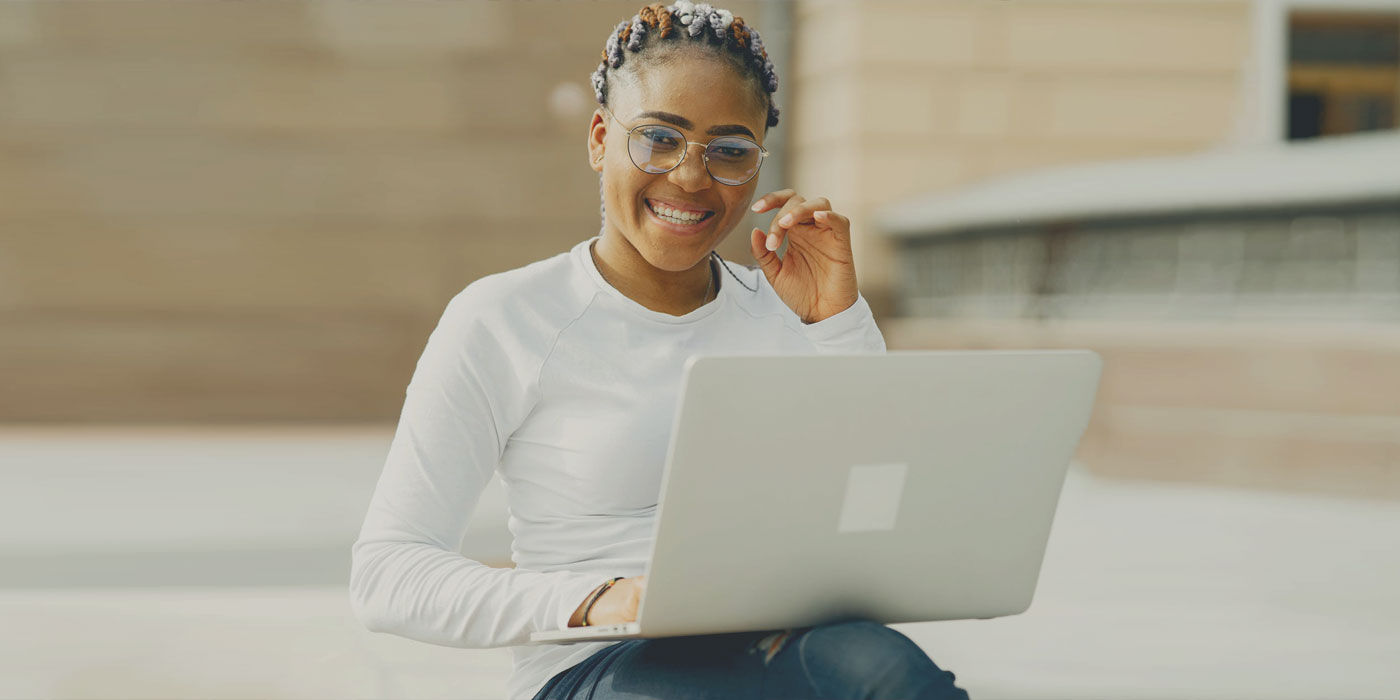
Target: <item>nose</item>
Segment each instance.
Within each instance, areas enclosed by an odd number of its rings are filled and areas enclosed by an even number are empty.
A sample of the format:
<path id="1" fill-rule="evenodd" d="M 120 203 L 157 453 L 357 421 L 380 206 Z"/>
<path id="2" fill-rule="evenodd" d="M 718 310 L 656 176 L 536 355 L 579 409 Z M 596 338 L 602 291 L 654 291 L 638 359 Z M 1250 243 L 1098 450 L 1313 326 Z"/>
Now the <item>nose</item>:
<path id="1" fill-rule="evenodd" d="M 700 191 L 708 187 L 711 179 L 704 163 L 704 145 L 692 143 L 687 146 L 686 156 L 677 167 L 668 172 L 668 176 L 674 184 L 688 192 Z M 697 147 L 701 150 L 697 153 L 691 152 L 691 147 Z"/>

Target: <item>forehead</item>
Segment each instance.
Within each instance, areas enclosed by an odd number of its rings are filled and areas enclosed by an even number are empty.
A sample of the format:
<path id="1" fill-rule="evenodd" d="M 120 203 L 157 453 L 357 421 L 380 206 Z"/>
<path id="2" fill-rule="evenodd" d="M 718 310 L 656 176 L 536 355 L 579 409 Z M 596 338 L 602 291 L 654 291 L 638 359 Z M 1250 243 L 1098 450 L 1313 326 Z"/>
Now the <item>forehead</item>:
<path id="1" fill-rule="evenodd" d="M 766 106 L 756 94 L 753 80 L 723 60 L 695 55 L 679 55 L 668 61 L 639 67 L 628 89 L 624 90 L 615 109 L 620 117 L 626 119 L 644 111 L 664 111 L 684 117 L 694 123 L 696 132 L 702 133 L 710 126 L 733 124 L 745 125 L 761 139 L 766 121 Z"/>

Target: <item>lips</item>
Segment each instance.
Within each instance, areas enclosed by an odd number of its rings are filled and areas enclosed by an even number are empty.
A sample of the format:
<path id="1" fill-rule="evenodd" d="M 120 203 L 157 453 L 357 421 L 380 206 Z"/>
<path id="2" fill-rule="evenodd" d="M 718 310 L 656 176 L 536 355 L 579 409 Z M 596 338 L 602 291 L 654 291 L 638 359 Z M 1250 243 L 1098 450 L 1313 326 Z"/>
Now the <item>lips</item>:
<path id="1" fill-rule="evenodd" d="M 659 216 L 669 216 L 673 218 L 683 220 L 704 221 L 713 215 L 714 211 L 696 205 L 679 202 L 672 200 L 648 198 L 644 201 L 651 211 Z M 700 215 L 697 219 L 696 214 Z"/>
<path id="2" fill-rule="evenodd" d="M 686 217 L 685 210 L 677 210 L 666 208 L 664 204 L 658 204 L 663 210 L 678 214 L 681 219 L 662 213 L 652 206 L 651 200 L 646 200 L 647 217 L 652 225 L 675 235 L 682 236 L 693 236 L 711 229 L 710 219 L 715 216 L 715 212 L 707 212 L 698 218 Z"/>

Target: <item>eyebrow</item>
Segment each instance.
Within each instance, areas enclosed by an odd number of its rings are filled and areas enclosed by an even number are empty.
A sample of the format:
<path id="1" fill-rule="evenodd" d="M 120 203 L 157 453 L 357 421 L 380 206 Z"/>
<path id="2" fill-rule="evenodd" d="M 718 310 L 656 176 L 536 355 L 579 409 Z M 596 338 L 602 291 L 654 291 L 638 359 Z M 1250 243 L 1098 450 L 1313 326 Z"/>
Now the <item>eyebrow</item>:
<path id="1" fill-rule="evenodd" d="M 690 130 L 694 130 L 694 124 L 684 117 L 663 111 L 645 111 L 638 115 L 638 118 L 654 118 Z M 745 126 L 737 124 L 713 126 L 705 132 L 709 135 L 717 136 L 741 134 L 745 135 L 752 139 L 756 139 L 755 135 Z"/>

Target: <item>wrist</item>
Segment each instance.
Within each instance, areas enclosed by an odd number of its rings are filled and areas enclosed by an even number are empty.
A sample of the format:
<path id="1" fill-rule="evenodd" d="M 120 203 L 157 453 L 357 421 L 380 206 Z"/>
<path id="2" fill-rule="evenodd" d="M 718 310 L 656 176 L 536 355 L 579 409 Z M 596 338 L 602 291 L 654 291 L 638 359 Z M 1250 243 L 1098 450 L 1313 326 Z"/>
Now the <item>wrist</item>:
<path id="1" fill-rule="evenodd" d="M 609 580 L 598 586 L 585 600 L 576 610 L 574 615 L 569 621 L 570 626 L 589 626 L 592 624 L 589 618 L 590 610 L 602 596 L 611 586 L 624 577 L 619 576 Z"/>
<path id="2" fill-rule="evenodd" d="M 606 583 L 600 584 L 590 591 L 576 608 L 568 621 L 568 626 L 573 627 L 584 626 L 583 617 L 585 612 L 590 604 L 596 596 L 600 595 L 601 590 Z"/>
<path id="3" fill-rule="evenodd" d="M 843 303 L 838 303 L 839 308 L 834 311 L 830 311 L 818 316 L 815 310 L 812 316 L 804 317 L 799 317 L 800 321 L 805 325 L 812 325 L 821 322 L 838 315 L 852 308 L 859 299 L 859 291 L 849 302 Z"/>

